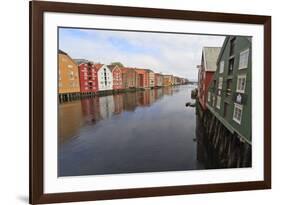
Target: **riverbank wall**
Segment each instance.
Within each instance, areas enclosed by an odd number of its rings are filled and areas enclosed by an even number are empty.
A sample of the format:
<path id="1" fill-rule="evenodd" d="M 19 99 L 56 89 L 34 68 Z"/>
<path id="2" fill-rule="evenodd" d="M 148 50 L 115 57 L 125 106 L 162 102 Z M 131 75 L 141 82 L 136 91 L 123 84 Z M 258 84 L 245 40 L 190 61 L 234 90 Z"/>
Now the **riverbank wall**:
<path id="1" fill-rule="evenodd" d="M 178 85 L 172 85 L 170 86 L 159 86 L 143 88 L 130 88 L 114 90 L 108 90 L 93 92 L 75 93 L 59 93 L 58 96 L 59 103 L 61 103 L 78 100 L 80 99 L 89 98 L 93 97 L 98 96 L 98 97 L 111 95 L 123 93 L 134 92 L 140 91 L 144 91 L 147 89 L 158 89 L 166 87 L 171 87 L 180 86 Z"/>
<path id="2" fill-rule="evenodd" d="M 203 110 L 197 100 L 196 107 L 196 117 L 197 121 L 196 125 L 197 145 L 198 150 L 197 157 L 198 161 L 204 162 L 207 167 L 205 168 L 232 168 L 251 167 L 252 161 L 252 155 L 251 157 L 252 150 L 252 146 L 246 142 L 241 140 L 237 133 L 231 133 L 219 120 L 208 110 Z"/>

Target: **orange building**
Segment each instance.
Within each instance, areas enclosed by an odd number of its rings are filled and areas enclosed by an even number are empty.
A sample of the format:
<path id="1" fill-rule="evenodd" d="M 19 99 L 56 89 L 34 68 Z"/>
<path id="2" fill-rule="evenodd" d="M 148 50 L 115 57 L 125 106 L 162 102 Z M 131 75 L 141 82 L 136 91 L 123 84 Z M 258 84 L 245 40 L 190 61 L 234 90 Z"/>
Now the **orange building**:
<path id="1" fill-rule="evenodd" d="M 58 85 L 59 94 L 61 94 L 60 98 L 62 97 L 67 98 L 74 97 L 80 93 L 79 76 L 78 67 L 71 57 L 66 53 L 60 50 L 59 51 L 59 59 L 58 78 L 59 78 Z"/>
<path id="2" fill-rule="evenodd" d="M 173 85 L 173 76 L 171 75 L 163 75 L 164 77 L 164 86 L 169 86 Z"/>

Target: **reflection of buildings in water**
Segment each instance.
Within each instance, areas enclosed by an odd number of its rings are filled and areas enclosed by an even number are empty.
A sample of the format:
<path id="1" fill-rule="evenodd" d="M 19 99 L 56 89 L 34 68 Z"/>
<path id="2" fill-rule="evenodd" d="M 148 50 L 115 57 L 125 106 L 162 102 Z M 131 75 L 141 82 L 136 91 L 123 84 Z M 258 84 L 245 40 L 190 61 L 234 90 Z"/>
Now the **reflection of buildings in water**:
<path id="1" fill-rule="evenodd" d="M 95 98 L 82 99 L 81 102 L 83 114 L 84 118 L 86 122 L 95 124 L 96 123 L 101 119 L 100 109 L 100 105 L 99 98 L 95 97 Z"/>
<path id="2" fill-rule="evenodd" d="M 124 93 L 123 98 L 123 106 L 124 110 L 129 111 L 134 111 L 136 109 L 137 105 L 137 97 L 136 92 L 127 92 L 129 93 Z"/>
<path id="3" fill-rule="evenodd" d="M 172 94 L 173 94 L 177 93 L 181 90 L 177 87 L 172 90 Z"/>
<path id="4" fill-rule="evenodd" d="M 155 100 L 161 99 L 163 96 L 163 88 L 156 88 L 158 89 L 154 89 L 155 95 Z"/>
<path id="5" fill-rule="evenodd" d="M 144 92 L 138 92 L 136 93 L 137 103 L 138 106 L 144 106 L 145 104 L 145 97 L 144 93 L 146 92 L 142 91 Z"/>
<path id="6" fill-rule="evenodd" d="M 79 101 L 72 101 L 74 102 L 69 102 L 64 104 L 60 104 L 59 107 L 58 123 L 59 141 L 60 142 L 61 142 L 78 134 L 80 134 L 75 132 L 80 129 L 79 128 L 81 124 L 82 118 L 82 113 L 81 102 Z M 62 125 L 67 125 L 63 127 L 62 126 Z"/>
<path id="7" fill-rule="evenodd" d="M 145 90 L 144 95 L 144 106 L 149 106 L 150 104 L 150 99 L 149 90 Z"/>
<path id="8" fill-rule="evenodd" d="M 164 95 L 173 95 L 173 91 L 172 87 L 168 86 L 163 88 Z"/>
<path id="9" fill-rule="evenodd" d="M 155 93 L 153 89 L 151 91 L 150 89 L 149 96 L 150 96 L 149 99 L 150 105 L 154 103 L 155 101 Z"/>
<path id="10" fill-rule="evenodd" d="M 106 119 L 111 117 L 114 111 L 114 104 L 113 95 L 109 95 L 111 96 L 107 96 L 99 97 L 100 111 L 100 112 L 102 119 Z"/>
<path id="11" fill-rule="evenodd" d="M 118 94 L 113 96 L 114 104 L 114 114 L 120 114 L 123 110 L 123 96 L 122 94 Z"/>

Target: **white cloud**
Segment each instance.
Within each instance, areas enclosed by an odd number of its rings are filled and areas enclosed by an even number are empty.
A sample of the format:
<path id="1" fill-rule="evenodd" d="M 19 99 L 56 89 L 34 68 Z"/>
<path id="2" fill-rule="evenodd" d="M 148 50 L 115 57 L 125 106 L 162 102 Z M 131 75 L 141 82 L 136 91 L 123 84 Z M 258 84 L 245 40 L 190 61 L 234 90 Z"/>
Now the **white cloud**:
<path id="1" fill-rule="evenodd" d="M 213 46 L 218 47 L 222 46 L 224 37 L 220 36 L 198 35 L 176 34 L 151 33 L 143 32 L 131 32 L 111 31 L 81 30 L 83 35 L 74 35 L 68 34 L 61 35 L 59 48 L 67 52 L 73 58 L 84 58 L 98 62 L 109 64 L 114 61 L 120 61 L 125 65 L 131 67 L 139 67 L 151 69 L 157 72 L 168 73 L 192 79 L 197 79 L 197 72 L 196 65 L 200 64 L 202 49 L 205 46 Z M 112 43 L 112 38 L 118 43 L 126 42 L 125 43 L 124 47 Z"/>

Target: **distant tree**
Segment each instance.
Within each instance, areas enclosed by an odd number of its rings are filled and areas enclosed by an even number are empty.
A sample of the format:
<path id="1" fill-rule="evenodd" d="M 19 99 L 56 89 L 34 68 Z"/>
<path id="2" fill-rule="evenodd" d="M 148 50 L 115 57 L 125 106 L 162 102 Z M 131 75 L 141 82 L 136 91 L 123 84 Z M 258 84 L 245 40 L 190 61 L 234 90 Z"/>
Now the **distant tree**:
<path id="1" fill-rule="evenodd" d="M 120 62 L 112 62 L 111 65 L 115 65 L 116 67 L 116 65 L 120 67 L 124 67 L 124 65 Z"/>

